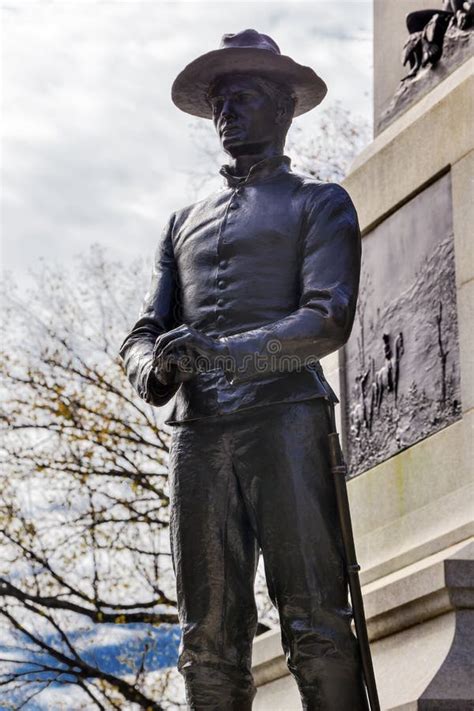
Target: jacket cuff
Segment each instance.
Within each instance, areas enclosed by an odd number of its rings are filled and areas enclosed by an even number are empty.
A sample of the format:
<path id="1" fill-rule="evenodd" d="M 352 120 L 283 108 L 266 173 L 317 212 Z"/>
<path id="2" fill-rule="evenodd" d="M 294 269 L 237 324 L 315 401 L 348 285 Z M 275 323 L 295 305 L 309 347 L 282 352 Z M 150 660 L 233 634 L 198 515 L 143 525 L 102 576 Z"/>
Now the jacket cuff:
<path id="1" fill-rule="evenodd" d="M 219 339 L 226 347 L 226 355 L 223 368 L 226 377 L 230 384 L 234 385 L 270 375 L 278 370 L 273 361 L 278 354 L 271 354 L 272 339 L 268 339 L 266 334 L 253 335 L 243 333 L 230 336 L 224 336 Z M 268 341 L 269 346 L 265 345 Z"/>

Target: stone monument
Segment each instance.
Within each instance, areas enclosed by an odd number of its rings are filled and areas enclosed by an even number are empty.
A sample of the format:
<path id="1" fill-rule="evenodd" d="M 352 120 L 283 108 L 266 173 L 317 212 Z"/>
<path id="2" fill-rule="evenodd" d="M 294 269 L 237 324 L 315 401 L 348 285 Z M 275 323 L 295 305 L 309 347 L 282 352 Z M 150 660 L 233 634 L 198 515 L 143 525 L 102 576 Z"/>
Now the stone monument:
<path id="1" fill-rule="evenodd" d="M 374 109 L 375 139 L 357 159 L 344 183 L 358 210 L 363 238 L 360 298 L 352 335 L 345 348 L 321 361 L 329 381 L 341 400 L 340 417 L 350 474 L 349 492 L 372 651 L 382 710 L 434 710 L 464 711 L 474 708 L 474 677 L 472 669 L 474 551 L 472 474 L 473 374 L 473 306 L 474 264 L 472 249 L 474 158 L 474 77 L 472 3 L 443 3 L 436 0 L 374 0 Z M 258 637 L 254 645 L 254 671 L 259 687 L 254 709 L 284 711 L 298 708 L 298 701 L 279 650 L 277 630 Z M 436 57 L 425 44 L 441 38 Z M 406 15 L 419 12 L 413 24 L 407 27 Z M 420 50 L 424 65 L 415 58 Z"/>

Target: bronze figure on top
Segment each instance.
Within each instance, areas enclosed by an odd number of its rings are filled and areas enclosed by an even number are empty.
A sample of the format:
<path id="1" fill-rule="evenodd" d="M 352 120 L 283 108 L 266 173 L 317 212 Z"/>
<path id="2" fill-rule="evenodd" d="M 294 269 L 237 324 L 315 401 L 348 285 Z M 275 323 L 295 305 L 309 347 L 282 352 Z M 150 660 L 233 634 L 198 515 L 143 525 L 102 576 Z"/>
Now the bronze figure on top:
<path id="1" fill-rule="evenodd" d="M 413 77 L 418 73 L 421 68 L 429 65 L 435 66 L 442 56 L 445 36 L 449 27 L 461 31 L 472 28 L 474 21 L 474 0 L 443 0 L 442 9 L 426 9 L 411 11 L 406 18 L 406 23 L 409 35 L 403 49 L 402 58 L 403 65 L 409 64 L 410 71 L 405 79 Z"/>
<path id="2" fill-rule="evenodd" d="M 285 137 L 293 118 L 317 106 L 326 95 L 326 86 L 313 70 L 285 57 L 271 38 L 252 30 L 225 35 L 220 48 L 196 59 L 181 72 L 173 84 L 172 100 L 183 111 L 212 120 L 229 162 L 221 168 L 225 188 L 172 214 L 158 242 L 151 285 L 138 320 L 120 348 L 129 379 L 143 400 L 160 407 L 176 395 L 168 422 L 173 428 L 170 452 L 171 541 L 182 636 L 178 667 L 184 679 L 190 710 L 248 711 L 256 693 L 251 671 L 251 649 L 258 623 L 253 588 L 259 552 L 263 554 L 269 594 L 279 613 L 282 643 L 289 669 L 298 684 L 304 710 L 359 711 L 367 709 L 359 649 L 351 628 L 352 611 L 348 599 L 348 580 L 328 445 L 335 395 L 324 378 L 319 359 L 341 347 L 349 337 L 354 317 L 360 274 L 361 240 L 356 212 L 348 193 L 338 184 L 324 183 L 292 171 L 290 158 L 284 155 Z"/>

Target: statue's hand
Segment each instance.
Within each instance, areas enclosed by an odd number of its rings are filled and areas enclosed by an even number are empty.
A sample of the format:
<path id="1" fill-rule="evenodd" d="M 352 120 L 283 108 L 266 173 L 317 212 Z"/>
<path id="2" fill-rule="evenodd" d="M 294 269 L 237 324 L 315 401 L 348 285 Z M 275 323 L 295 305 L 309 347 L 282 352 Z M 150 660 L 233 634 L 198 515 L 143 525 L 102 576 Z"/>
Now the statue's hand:
<path id="1" fill-rule="evenodd" d="M 214 369 L 219 357 L 225 356 L 225 347 L 217 340 L 203 334 L 190 326 L 182 325 L 158 337 L 154 350 L 154 364 L 157 369 L 166 372 L 174 365 L 177 371 L 176 378 L 181 381 L 188 380 L 198 373 Z"/>
<path id="2" fill-rule="evenodd" d="M 165 364 L 161 362 L 155 362 L 153 366 L 153 372 L 157 380 L 162 384 L 167 386 L 176 384 L 179 380 L 179 373 L 176 364 L 171 361 Z"/>
<path id="3" fill-rule="evenodd" d="M 187 358 L 181 353 L 170 353 L 167 357 L 162 357 L 160 353 L 161 349 L 161 345 L 158 338 L 154 345 L 152 369 L 155 376 L 160 383 L 164 385 L 175 385 L 194 377 L 194 373 L 187 363 Z"/>

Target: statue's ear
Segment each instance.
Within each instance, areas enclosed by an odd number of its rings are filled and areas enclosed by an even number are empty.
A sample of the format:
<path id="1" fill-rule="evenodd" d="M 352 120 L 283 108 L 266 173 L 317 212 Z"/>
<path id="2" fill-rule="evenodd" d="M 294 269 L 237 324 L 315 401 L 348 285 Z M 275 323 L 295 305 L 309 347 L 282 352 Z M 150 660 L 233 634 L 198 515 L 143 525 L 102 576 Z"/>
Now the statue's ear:
<path id="1" fill-rule="evenodd" d="M 289 118 L 292 118 L 292 109 L 289 101 L 280 100 L 277 105 L 276 116 L 276 123 L 281 124 L 287 123 Z"/>
<path id="2" fill-rule="evenodd" d="M 288 96 L 286 97 L 281 97 L 279 100 L 277 105 L 276 122 L 280 124 L 285 124 L 289 127 L 293 119 L 296 102 L 294 96 Z"/>
<path id="3" fill-rule="evenodd" d="M 276 114 L 275 119 L 276 123 L 279 124 L 283 123 L 284 120 L 286 115 L 286 110 L 285 106 L 281 103 L 280 102 L 277 106 Z"/>

